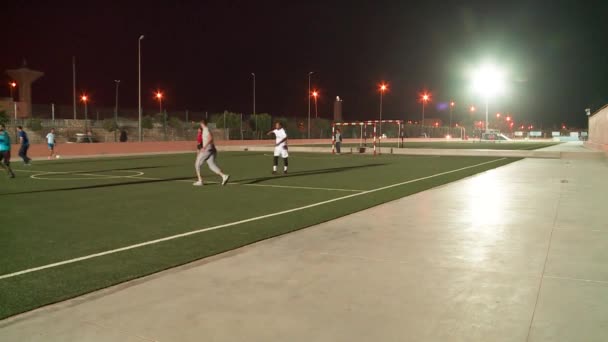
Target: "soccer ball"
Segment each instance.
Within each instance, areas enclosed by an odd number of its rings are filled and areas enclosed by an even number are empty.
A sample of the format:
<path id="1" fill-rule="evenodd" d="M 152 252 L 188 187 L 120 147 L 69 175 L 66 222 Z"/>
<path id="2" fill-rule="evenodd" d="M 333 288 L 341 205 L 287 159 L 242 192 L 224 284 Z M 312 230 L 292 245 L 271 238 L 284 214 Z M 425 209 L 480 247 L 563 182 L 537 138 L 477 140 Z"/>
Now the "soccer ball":
<path id="1" fill-rule="evenodd" d="M 60 157 L 60 155 L 56 155 L 56 159 L 59 159 Z"/>

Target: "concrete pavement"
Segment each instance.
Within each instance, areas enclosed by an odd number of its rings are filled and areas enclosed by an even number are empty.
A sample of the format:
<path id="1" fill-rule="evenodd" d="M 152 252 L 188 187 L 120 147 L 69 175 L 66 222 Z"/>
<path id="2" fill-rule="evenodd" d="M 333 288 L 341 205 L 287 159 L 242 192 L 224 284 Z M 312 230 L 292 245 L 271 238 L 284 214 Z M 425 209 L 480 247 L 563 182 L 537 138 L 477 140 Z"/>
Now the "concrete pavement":
<path id="1" fill-rule="evenodd" d="M 313 227 L 29 313 L 0 323 L 0 341 L 530 341 L 606 341 L 608 336 L 608 229 L 605 201 L 608 190 L 608 165 L 605 160 L 525 159 L 503 167 Z"/>

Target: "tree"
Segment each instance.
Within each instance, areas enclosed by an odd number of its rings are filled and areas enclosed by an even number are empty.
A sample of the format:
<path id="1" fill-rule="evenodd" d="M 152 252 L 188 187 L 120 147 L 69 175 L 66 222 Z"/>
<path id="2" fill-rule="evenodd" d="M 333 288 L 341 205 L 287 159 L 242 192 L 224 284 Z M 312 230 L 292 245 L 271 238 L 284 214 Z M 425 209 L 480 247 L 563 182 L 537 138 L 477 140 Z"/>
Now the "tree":
<path id="1" fill-rule="evenodd" d="M 0 111 L 0 124 L 7 124 L 9 120 L 9 118 L 6 112 L 7 111 Z"/>
<path id="2" fill-rule="evenodd" d="M 31 130 L 34 131 L 40 131 L 43 129 L 42 124 L 40 119 L 35 119 L 33 118 L 29 120 L 26 126 Z"/>
<path id="3" fill-rule="evenodd" d="M 175 117 L 170 117 L 168 123 L 169 127 L 171 127 L 175 129 L 182 129 L 184 128 L 184 124 L 179 118 Z"/>
<path id="4" fill-rule="evenodd" d="M 102 125 L 105 130 L 109 132 L 113 132 L 117 130 L 118 128 L 117 124 L 114 119 L 107 119 L 107 118 L 103 120 Z"/>
<path id="5" fill-rule="evenodd" d="M 222 113 L 212 114 L 211 122 L 215 123 L 217 128 L 221 128 L 236 129 L 240 128 L 241 124 L 241 114 L 239 113 L 230 112 L 226 110 Z"/>
<path id="6" fill-rule="evenodd" d="M 141 125 L 143 129 L 152 129 L 154 126 L 154 122 L 153 118 L 147 115 L 142 118 L 142 120 Z"/>
<path id="7" fill-rule="evenodd" d="M 269 131 L 272 127 L 272 118 L 270 114 L 266 113 L 260 113 L 262 114 L 251 115 L 249 121 L 249 125 L 253 131 L 257 133 L 256 138 L 263 134 Z M 257 123 L 257 128 L 256 126 Z"/>
<path id="8" fill-rule="evenodd" d="M 326 138 L 331 137 L 331 125 L 330 121 L 326 119 L 316 118 L 317 119 L 312 119 L 312 123 L 311 124 L 314 129 L 311 134 L 312 136 L 317 135 L 318 138 Z"/>

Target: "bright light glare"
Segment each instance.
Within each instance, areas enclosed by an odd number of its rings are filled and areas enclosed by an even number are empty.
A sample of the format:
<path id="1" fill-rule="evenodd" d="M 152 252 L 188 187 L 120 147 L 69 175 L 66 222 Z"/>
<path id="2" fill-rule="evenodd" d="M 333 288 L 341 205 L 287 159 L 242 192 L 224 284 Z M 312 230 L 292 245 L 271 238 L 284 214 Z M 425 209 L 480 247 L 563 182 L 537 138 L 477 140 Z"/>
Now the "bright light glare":
<path id="1" fill-rule="evenodd" d="M 15 82 L 11 82 L 10 85 L 10 86 L 14 88 L 15 86 L 16 88 L 16 83 Z"/>
<path id="2" fill-rule="evenodd" d="M 86 95 L 82 95 L 81 98 L 82 101 L 85 102 L 89 99 L 88 98 Z"/>
<path id="3" fill-rule="evenodd" d="M 157 99 L 160 99 L 158 100 L 162 99 L 163 96 L 161 92 L 157 92 L 155 95 Z"/>
<path id="4" fill-rule="evenodd" d="M 473 90 L 479 94 L 487 98 L 503 93 L 505 90 L 505 73 L 493 64 L 483 64 L 480 68 L 473 72 L 472 78 L 473 82 Z"/>
<path id="5" fill-rule="evenodd" d="M 380 89 L 383 93 L 386 89 L 387 91 L 387 85 L 383 84 L 380 86 Z"/>
<path id="6" fill-rule="evenodd" d="M 313 91 L 312 95 L 315 97 L 316 97 L 320 94 L 316 91 Z"/>

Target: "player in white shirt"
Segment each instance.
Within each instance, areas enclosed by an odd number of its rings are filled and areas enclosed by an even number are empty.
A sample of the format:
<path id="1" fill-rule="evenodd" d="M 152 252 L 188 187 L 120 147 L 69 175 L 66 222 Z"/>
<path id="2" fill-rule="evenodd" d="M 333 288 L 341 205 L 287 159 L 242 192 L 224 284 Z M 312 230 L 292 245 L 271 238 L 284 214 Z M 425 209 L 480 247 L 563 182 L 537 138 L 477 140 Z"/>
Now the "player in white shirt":
<path id="1" fill-rule="evenodd" d="M 222 181 L 221 185 L 225 185 L 228 181 L 230 177 L 229 175 L 223 173 L 221 169 L 216 165 L 215 160 L 217 155 L 217 151 L 214 145 L 213 136 L 209 130 L 207 126 L 207 122 L 204 118 L 200 123 L 200 126 L 202 130 L 202 146 L 198 153 L 195 163 L 195 168 L 198 180 L 198 181 L 193 184 L 195 186 L 203 186 L 203 180 L 201 176 L 200 169 L 203 163 L 206 161 L 211 171 L 222 177 Z"/>
<path id="2" fill-rule="evenodd" d="M 50 152 L 48 159 L 52 159 L 52 158 L 54 154 L 54 149 L 56 144 L 55 137 L 55 131 L 53 127 L 51 130 L 46 136 L 48 148 Z"/>
<path id="3" fill-rule="evenodd" d="M 275 129 L 268 132 L 267 135 L 275 134 L 276 140 L 274 152 L 273 175 L 277 173 L 278 161 L 279 157 L 283 158 L 284 166 L 283 172 L 286 174 L 288 169 L 288 154 L 287 139 L 287 135 L 285 131 L 280 122 L 275 122 Z"/>

